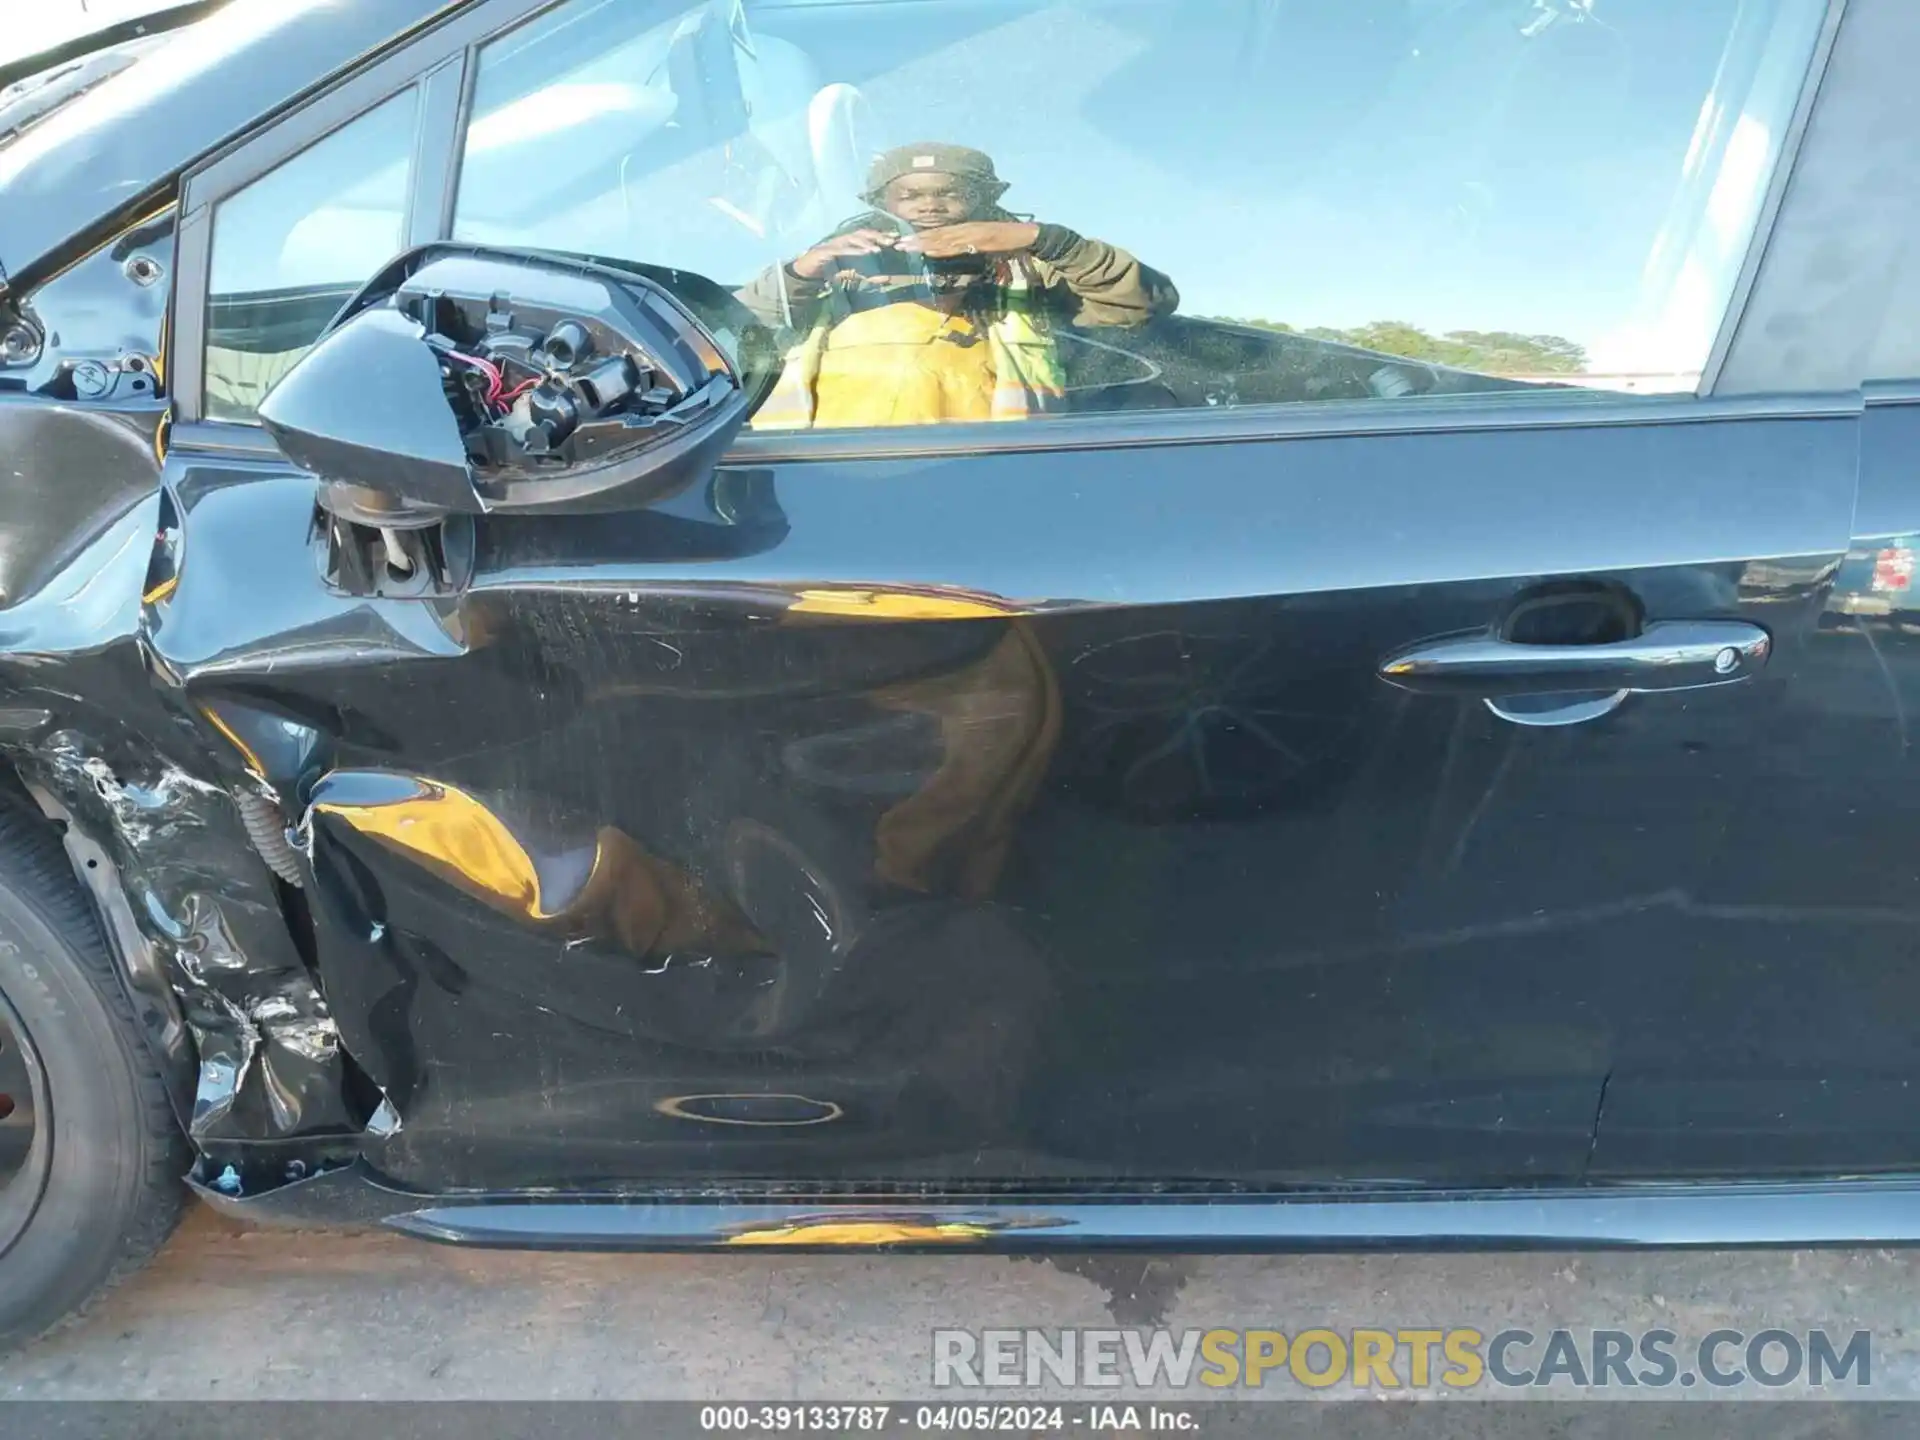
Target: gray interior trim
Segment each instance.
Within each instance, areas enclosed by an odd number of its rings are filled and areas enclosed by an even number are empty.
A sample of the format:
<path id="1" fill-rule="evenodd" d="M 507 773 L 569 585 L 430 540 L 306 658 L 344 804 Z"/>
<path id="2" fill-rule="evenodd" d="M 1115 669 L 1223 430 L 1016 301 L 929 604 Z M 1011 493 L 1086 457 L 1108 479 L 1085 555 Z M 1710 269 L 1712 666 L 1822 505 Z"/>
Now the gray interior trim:
<path id="1" fill-rule="evenodd" d="M 1722 396 L 1793 390 L 1842 392 L 1872 380 L 1920 376 L 1920 265 L 1914 264 L 1920 236 L 1920 166 L 1913 161 L 1920 128 L 1920 8 L 1913 0 L 1850 0 L 1772 230 L 1714 390 Z"/>

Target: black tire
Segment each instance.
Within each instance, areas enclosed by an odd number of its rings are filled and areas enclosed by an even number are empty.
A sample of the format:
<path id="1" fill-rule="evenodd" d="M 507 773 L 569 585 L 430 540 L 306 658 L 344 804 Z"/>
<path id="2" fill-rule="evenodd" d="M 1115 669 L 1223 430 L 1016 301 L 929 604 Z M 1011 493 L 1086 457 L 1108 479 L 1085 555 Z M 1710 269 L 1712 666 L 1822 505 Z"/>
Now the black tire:
<path id="1" fill-rule="evenodd" d="M 27 1058 L 11 1072 L 29 1074 L 35 1094 L 33 1146 L 17 1189 L 0 1181 L 0 1353 L 79 1313 L 89 1302 L 144 1264 L 167 1238 L 179 1218 L 189 1157 L 157 1065 L 143 1040 L 90 904 L 74 876 L 59 840 L 45 821 L 0 802 L 0 1037 Z"/>

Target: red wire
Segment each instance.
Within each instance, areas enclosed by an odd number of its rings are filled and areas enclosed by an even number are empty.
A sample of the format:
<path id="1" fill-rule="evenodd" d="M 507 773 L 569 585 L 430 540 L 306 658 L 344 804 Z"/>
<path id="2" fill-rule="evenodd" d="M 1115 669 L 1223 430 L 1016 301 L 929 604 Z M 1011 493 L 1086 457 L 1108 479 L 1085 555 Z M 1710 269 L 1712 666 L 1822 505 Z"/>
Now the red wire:
<path id="1" fill-rule="evenodd" d="M 510 390 L 506 389 L 502 370 L 484 358 L 458 351 L 448 350 L 446 355 L 475 367 L 488 378 L 488 391 L 484 399 L 488 406 L 503 410 L 515 400 L 539 384 L 543 377 L 535 376 L 522 382 Z"/>
<path id="2" fill-rule="evenodd" d="M 480 357 L 450 350 L 446 354 L 477 367 L 487 378 L 489 385 L 486 401 L 490 404 L 497 401 L 503 384 L 500 372 L 492 363 Z"/>

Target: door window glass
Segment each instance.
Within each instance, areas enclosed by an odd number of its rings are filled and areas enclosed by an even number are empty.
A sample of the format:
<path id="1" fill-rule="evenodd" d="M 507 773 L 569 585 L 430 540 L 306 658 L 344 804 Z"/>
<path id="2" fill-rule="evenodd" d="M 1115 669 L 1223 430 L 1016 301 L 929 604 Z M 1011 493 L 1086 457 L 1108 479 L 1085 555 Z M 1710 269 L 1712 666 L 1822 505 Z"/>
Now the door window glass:
<path id="1" fill-rule="evenodd" d="M 1692 392 L 1722 320 L 1808 66 L 1827 0 L 1225 0 L 1202 8 L 1172 0 L 718 0 L 690 7 L 566 0 L 483 50 L 465 151 L 454 238 L 598 254 L 695 272 L 730 288 L 747 314 L 779 332 L 785 369 L 755 418 L 759 428 L 862 427 L 1123 410 L 1380 399 L 1568 387 L 1633 392 Z"/>
<path id="2" fill-rule="evenodd" d="M 352 121 L 216 204 L 213 218 L 204 413 L 217 420 L 251 421 L 263 396 L 308 348 L 348 296 L 402 247 L 418 106 L 416 91 L 408 90 Z"/>

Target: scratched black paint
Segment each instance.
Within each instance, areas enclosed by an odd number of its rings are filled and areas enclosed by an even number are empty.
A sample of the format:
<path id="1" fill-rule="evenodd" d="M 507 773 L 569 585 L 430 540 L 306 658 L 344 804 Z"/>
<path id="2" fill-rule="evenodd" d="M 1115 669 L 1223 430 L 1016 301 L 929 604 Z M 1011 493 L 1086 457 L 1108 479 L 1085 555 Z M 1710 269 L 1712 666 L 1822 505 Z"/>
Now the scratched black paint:
<path id="1" fill-rule="evenodd" d="M 1906 1140 L 1879 1084 L 1907 1055 L 1884 988 L 1901 982 L 1867 898 L 1877 877 L 1807 864 L 1786 926 L 1771 857 L 1793 852 L 1798 828 L 1756 823 L 1818 729 L 1837 753 L 1870 750 L 1889 698 L 1867 650 L 1817 626 L 1836 554 L 1611 572 L 1655 617 L 1751 615 L 1777 637 L 1775 661 L 1750 687 L 1639 701 L 1601 729 L 1523 732 L 1474 705 L 1403 698 L 1371 676 L 1373 661 L 1414 637 L 1482 625 L 1535 576 L 1172 604 L 1183 557 L 1140 560 L 1145 605 L 997 599 L 984 586 L 904 591 L 878 581 L 890 532 L 912 547 L 956 496 L 942 483 L 897 483 L 839 540 L 812 527 L 839 514 L 859 467 L 771 467 L 784 536 L 766 548 L 694 545 L 695 559 L 650 560 L 645 522 L 480 520 L 472 586 L 450 600 L 374 601 L 328 593 L 312 550 L 309 482 L 175 455 L 185 559 L 178 589 L 153 611 L 152 649 L 189 695 L 231 713 L 301 717 L 320 978 L 347 1049 L 394 1102 L 403 1125 L 365 1148 L 379 1171 L 414 1188 L 627 1185 L 710 1177 L 1425 1181 L 1442 1184 L 1574 1179 L 1686 1134 L 1691 1174 L 1905 1165 Z M 496 885 L 379 820 L 388 811 L 430 831 L 448 803 L 486 820 Z M 786 1125 L 703 1120 L 683 1096 L 799 1096 L 839 1112 L 830 1122 Z M 1271 485 L 1215 450 L 1194 510 L 1242 518 L 1278 504 Z M 1749 1138 L 1763 1111 L 1841 1085 L 1847 1110 L 1772 1127 L 1764 1155 Z M 1016 468 L 1031 510 L 1045 503 L 1051 458 L 975 461 L 979 495 Z M 1812 994 L 1792 979 L 1812 928 L 1851 979 Z M 849 562 L 785 580 L 782 550 L 839 544 Z M 1612 1100 L 1643 1132 L 1595 1144 L 1595 1106 L 1609 1072 Z M 959 619 L 884 619 L 887 594 L 958 609 Z M 1106 509 L 1146 503 L 1152 476 L 1116 476 Z M 1847 485 L 1852 421 L 1840 420 L 1823 463 Z M 1757 423 L 1717 437 L 1781 454 L 1777 432 Z M 1856 688 L 1856 716 L 1825 708 L 1834 669 Z M 1584 445 L 1634 444 L 1630 431 L 1594 429 Z M 1723 462 L 1750 483 L 1758 449 Z M 1476 442 L 1496 469 L 1506 436 Z"/>
<path id="2" fill-rule="evenodd" d="M 152 942 L 171 949 L 210 1081 L 243 1066 L 245 1036 L 270 1051 L 257 1102 L 202 1107 L 205 1139 L 340 1135 L 367 1118 L 338 1059 L 270 1045 L 259 1003 L 284 994 L 303 1025 L 330 1025 L 401 1122 L 356 1142 L 376 1171 L 419 1191 L 752 1179 L 1502 1184 L 1616 1173 L 1741 1175 L 1909 1165 L 1895 1091 L 1913 1071 L 1892 913 L 1874 899 L 1898 853 L 1869 846 L 1837 867 L 1819 853 L 1878 786 L 1910 669 L 1901 634 L 1820 624 L 1842 542 L 1858 418 L 1178 448 L 1126 467 L 1071 454 L 903 464 L 877 489 L 868 463 L 727 468 L 667 516 L 480 518 L 464 593 L 412 599 L 355 598 L 327 587 L 311 481 L 280 464 L 175 446 L 166 470 L 172 525 L 146 500 L 11 615 L 17 696 L 50 716 L 16 753 L 116 850 Z M 1325 588 L 1343 534 L 1360 571 L 1400 563 L 1310 487 L 1323 464 L 1386 491 L 1385 451 L 1413 447 L 1489 492 L 1528 483 L 1535 451 L 1587 466 L 1673 444 L 1713 463 L 1701 481 L 1791 492 L 1809 524 L 1803 553 L 1585 573 L 1633 591 L 1649 619 L 1748 615 L 1772 631 L 1775 659 L 1749 686 L 1639 699 L 1602 726 L 1523 731 L 1474 704 L 1404 696 L 1373 677 L 1376 659 L 1419 637 L 1486 625 L 1539 574 L 1444 581 L 1414 546 L 1414 584 Z M 247 783 L 272 793 L 307 845 L 314 970 L 229 798 Z M 1096 530 L 1110 544 L 1154 514 L 1180 549 L 1134 544 L 1124 585 L 1088 596 L 1089 555 L 1031 539 Z M 179 859 L 139 817 L 184 804 L 197 848 Z M 997 506 L 1006 545 L 970 548 L 954 517 Z M 944 530 L 956 553 L 903 586 L 898 566 Z M 245 983 L 233 996 L 186 959 L 195 941 Z M 1269 596 L 1251 581 L 1248 528 L 1271 535 Z M 218 864 L 219 899 L 171 875 Z M 87 795 L 89 765 L 131 789 Z M 105 596 L 85 625 L 63 596 Z"/>
<path id="3" fill-rule="evenodd" d="M 704 483 L 654 509 L 601 517 L 479 515 L 469 571 L 445 594 L 353 596 L 332 583 L 313 481 L 247 438 L 191 428 L 165 442 L 162 403 L 128 387 L 81 399 L 69 361 L 160 354 L 159 311 L 120 253 L 160 242 L 146 229 L 23 297 L 52 334 L 65 276 L 89 321 L 0 395 L 0 747 L 28 785 L 110 859 L 144 963 L 159 967 L 194 1045 L 193 1139 L 247 1191 L 338 1163 L 412 1198 L 480 1192 L 912 1192 L 928 1205 L 866 1217 L 876 1243 L 945 1244 L 940 1196 L 1555 1186 L 1607 1180 L 1821 1176 L 1914 1168 L 1909 729 L 1916 670 L 1911 611 L 1863 602 L 1857 561 L 1920 529 L 1907 402 L 1723 410 L 1686 401 L 1450 410 L 1435 426 L 1346 420 L 1322 432 L 1193 444 L 802 460 L 748 441 Z M 1379 682 L 1378 661 L 1423 638 L 1494 627 L 1522 596 L 1571 583 L 1630 595 L 1644 620 L 1746 618 L 1773 638 L 1765 672 L 1737 686 L 1637 698 L 1593 724 L 1524 729 L 1467 700 L 1413 696 Z M 524 1240 L 546 1223 L 584 1243 L 719 1243 L 807 1218 L 791 1208 L 685 1222 L 481 1218 Z M 1348 1222 L 1184 1221 L 1177 1201 L 1151 1209 L 1157 1235 L 1353 1236 Z M 1130 1242 L 1146 1232 L 1063 1205 L 1061 1225 L 995 1212 L 972 1240 L 1043 1245 L 1065 1224 Z M 298 887 L 276 879 L 241 820 L 255 799 L 275 807 L 296 838 Z M 1581 1213 L 1579 1236 L 1645 1239 L 1659 1226 Z"/>

